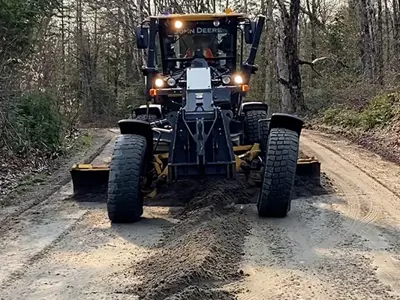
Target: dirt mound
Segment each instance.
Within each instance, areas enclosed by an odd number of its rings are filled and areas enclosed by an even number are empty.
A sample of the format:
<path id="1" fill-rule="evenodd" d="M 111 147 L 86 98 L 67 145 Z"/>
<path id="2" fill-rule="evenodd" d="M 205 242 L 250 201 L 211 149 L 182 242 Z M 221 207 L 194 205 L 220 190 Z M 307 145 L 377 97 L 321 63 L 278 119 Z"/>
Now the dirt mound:
<path id="1" fill-rule="evenodd" d="M 213 181 L 209 180 L 199 183 L 203 187 L 201 192 L 193 199 L 193 194 L 191 195 L 192 199 L 187 204 L 186 210 L 190 211 L 194 210 L 198 208 L 210 206 L 211 205 L 218 208 L 223 208 L 224 211 L 227 206 L 234 204 L 241 204 L 250 203 L 252 199 L 258 190 L 259 189 L 252 188 L 247 185 L 244 180 L 236 179 L 238 180 L 221 180 Z M 194 185 L 197 183 L 193 183 Z"/>
<path id="2" fill-rule="evenodd" d="M 223 283 L 238 279 L 244 274 L 237 269 L 242 253 L 242 248 L 248 228 L 246 222 L 234 204 L 251 195 L 239 181 L 232 182 L 209 182 L 203 186 L 203 190 L 199 196 L 189 201 L 180 216 L 182 221 L 169 229 L 154 255 L 144 261 L 132 266 L 132 275 L 141 277 L 143 281 L 141 285 L 126 288 L 144 299 L 156 300 L 161 299 L 235 299 L 228 293 L 214 290 Z"/>
<path id="3" fill-rule="evenodd" d="M 238 180 L 226 180 L 220 179 L 214 180 L 209 178 L 196 180 L 190 179 L 162 185 L 164 186 L 159 187 L 158 194 L 155 198 L 146 200 L 144 205 L 151 206 L 183 206 L 190 205 L 190 208 L 193 209 L 200 206 L 204 207 L 207 203 L 203 202 L 211 199 L 206 195 L 212 191 L 213 193 L 213 197 L 210 203 L 211 204 L 215 205 L 223 199 L 223 202 L 230 201 L 236 203 L 249 203 L 249 199 L 255 194 L 256 190 L 245 183 L 244 178 L 240 178 L 242 174 L 238 174 Z M 225 193 L 223 197 L 221 197 L 221 193 Z M 194 195 L 197 198 L 193 199 Z"/>
<path id="4" fill-rule="evenodd" d="M 219 300 L 230 300 L 234 299 L 234 297 L 228 293 L 223 291 L 213 291 L 207 290 L 194 286 L 190 286 L 181 292 L 170 297 L 166 298 L 166 300 L 189 300 L 193 299 L 204 300 L 212 299 Z"/>
<path id="5" fill-rule="evenodd" d="M 253 187 L 248 185 L 245 180 L 239 179 L 235 180 L 192 180 L 178 183 L 171 186 L 169 193 L 163 195 L 165 202 L 168 197 L 174 202 L 183 204 L 183 209 L 173 213 L 178 222 L 168 229 L 160 243 L 150 257 L 131 266 L 124 275 L 128 278 L 137 279 L 142 283 L 125 286 L 120 292 L 139 295 L 140 299 L 156 300 L 167 299 L 213 299 L 217 300 L 230 299 L 235 299 L 235 295 L 219 289 L 226 283 L 238 280 L 244 275 L 238 268 L 243 252 L 242 248 L 249 228 L 240 206 L 235 204 L 255 203 L 260 187 Z M 296 187 L 298 191 L 303 187 Z"/>

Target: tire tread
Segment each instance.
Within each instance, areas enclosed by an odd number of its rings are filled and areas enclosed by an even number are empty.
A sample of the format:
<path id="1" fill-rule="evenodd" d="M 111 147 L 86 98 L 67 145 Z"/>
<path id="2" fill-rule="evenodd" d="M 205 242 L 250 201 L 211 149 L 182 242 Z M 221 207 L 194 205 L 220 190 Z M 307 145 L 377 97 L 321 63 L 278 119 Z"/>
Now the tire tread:
<path id="1" fill-rule="evenodd" d="M 268 149 L 262 187 L 258 204 L 258 212 L 261 217 L 285 217 L 290 210 L 291 202 L 291 196 L 295 178 L 298 157 L 299 145 L 299 137 L 297 133 L 291 130 L 283 128 L 272 128 L 270 134 L 268 144 Z"/>
<path id="2" fill-rule="evenodd" d="M 136 120 L 145 121 L 147 122 L 147 115 L 144 114 L 136 116 Z M 156 115 L 152 114 L 149 114 L 149 122 L 153 122 L 157 120 L 158 119 Z"/>
<path id="3" fill-rule="evenodd" d="M 143 201 L 141 189 L 141 180 L 147 147 L 146 138 L 138 135 L 121 135 L 116 141 L 110 165 L 110 172 L 108 188 L 108 196 L 107 207 L 109 219 L 113 222 L 118 223 L 129 223 L 138 221 L 143 213 Z"/>
<path id="4" fill-rule="evenodd" d="M 255 111 L 250 111 L 246 112 L 246 129 L 247 143 L 250 144 L 259 143 L 258 121 L 258 120 L 267 118 L 267 113 L 266 111 L 254 110 Z M 261 136 L 263 136 L 263 132 L 261 132 Z M 261 130 L 263 131 L 263 129 L 261 126 Z"/>

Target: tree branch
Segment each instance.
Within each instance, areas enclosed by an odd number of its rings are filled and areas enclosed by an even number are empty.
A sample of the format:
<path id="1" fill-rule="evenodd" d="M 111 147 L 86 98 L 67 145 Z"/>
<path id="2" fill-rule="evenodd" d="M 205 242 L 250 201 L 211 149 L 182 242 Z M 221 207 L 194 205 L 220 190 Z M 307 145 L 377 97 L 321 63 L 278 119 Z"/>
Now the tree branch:
<path id="1" fill-rule="evenodd" d="M 312 62 L 301 60 L 299 58 L 299 63 L 300 65 L 304 65 L 305 64 L 310 66 L 314 72 L 320 76 L 320 77 L 324 77 L 315 69 L 314 65 L 315 67 L 314 62 L 315 60 Z"/>
<path id="2" fill-rule="evenodd" d="M 278 5 L 279 5 L 282 16 L 282 19 L 285 20 L 289 19 L 289 15 L 284 3 L 283 4 L 282 0 L 277 0 Z"/>
<path id="3" fill-rule="evenodd" d="M 289 82 L 286 80 L 280 77 L 279 77 L 277 81 L 279 83 L 286 86 L 287 87 L 289 87 Z"/>
<path id="4" fill-rule="evenodd" d="M 319 57 L 321 58 L 317 58 L 310 62 L 311 61 L 307 61 L 299 59 L 299 64 L 302 65 L 309 65 L 315 73 L 317 73 L 321 78 L 322 76 L 315 68 L 315 64 L 319 62 L 323 61 L 327 59 L 331 59 L 335 61 L 337 63 L 341 65 L 346 68 L 349 68 L 345 63 L 340 60 L 330 57 Z"/>
<path id="5" fill-rule="evenodd" d="M 308 10 L 304 8 L 301 5 L 300 7 L 300 11 L 308 16 L 309 16 L 310 19 L 314 22 L 315 22 L 315 24 L 324 29 L 325 29 L 325 25 L 312 13 Z"/>

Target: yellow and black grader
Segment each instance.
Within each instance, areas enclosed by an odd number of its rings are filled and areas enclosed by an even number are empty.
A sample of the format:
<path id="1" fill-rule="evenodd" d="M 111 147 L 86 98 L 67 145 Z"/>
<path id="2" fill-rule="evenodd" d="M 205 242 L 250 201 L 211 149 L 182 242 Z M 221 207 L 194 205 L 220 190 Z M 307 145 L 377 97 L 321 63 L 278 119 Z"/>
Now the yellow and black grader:
<path id="1" fill-rule="evenodd" d="M 257 205 L 259 217 L 285 217 L 290 210 L 292 193 L 296 172 L 303 170 L 313 170 L 314 177 L 319 175 L 319 162 L 299 159 L 299 141 L 304 121 L 292 114 L 274 113 L 268 119 L 268 105 L 262 101 L 244 101 L 249 88 L 251 75 L 256 73 L 255 59 L 265 21 L 265 16 L 258 16 L 255 21 L 243 14 L 226 11 L 225 13 L 209 14 L 170 14 L 149 17 L 136 30 L 137 47 L 146 53 L 147 62 L 143 70 L 146 88 L 146 102 L 136 109 L 133 117 L 118 121 L 120 134 L 116 140 L 110 164 L 106 166 L 76 165 L 71 170 L 75 194 L 91 193 L 99 186 L 105 183 L 107 187 L 107 210 L 111 222 L 124 223 L 139 221 L 143 213 L 144 198 L 155 194 L 160 184 L 198 177 L 234 179 L 239 172 L 249 172 L 249 168 L 261 172 L 261 187 Z M 243 60 L 245 44 L 251 46 L 247 60 Z"/>

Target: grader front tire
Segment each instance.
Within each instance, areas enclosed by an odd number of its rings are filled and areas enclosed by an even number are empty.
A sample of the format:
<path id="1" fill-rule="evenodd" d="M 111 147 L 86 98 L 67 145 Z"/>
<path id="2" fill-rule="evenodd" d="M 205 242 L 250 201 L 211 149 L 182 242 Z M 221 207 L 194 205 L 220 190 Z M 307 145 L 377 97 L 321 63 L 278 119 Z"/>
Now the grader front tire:
<path id="1" fill-rule="evenodd" d="M 114 223 L 132 223 L 137 221 L 142 217 L 143 211 L 142 178 L 145 167 L 146 146 L 147 148 L 146 137 L 131 134 L 133 135 L 122 135 L 117 139 L 111 161 L 109 178 L 107 207 L 109 219 Z"/>
<path id="2" fill-rule="evenodd" d="M 285 218 L 291 207 L 291 196 L 295 178 L 299 147 L 299 135 L 294 131 L 283 128 L 273 128 L 270 132 L 268 143 L 267 155 L 266 159 L 262 185 L 262 189 L 260 193 L 257 206 L 259 216 L 264 217 Z"/>

